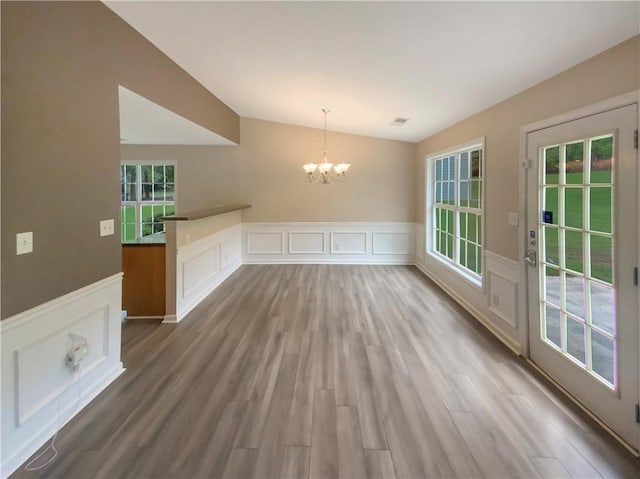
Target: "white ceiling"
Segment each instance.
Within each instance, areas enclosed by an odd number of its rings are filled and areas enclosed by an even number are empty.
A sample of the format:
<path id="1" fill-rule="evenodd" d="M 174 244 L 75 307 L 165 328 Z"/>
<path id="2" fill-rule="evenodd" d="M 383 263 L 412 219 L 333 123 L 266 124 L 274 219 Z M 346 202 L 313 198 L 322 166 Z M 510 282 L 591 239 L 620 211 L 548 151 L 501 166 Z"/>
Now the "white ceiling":
<path id="1" fill-rule="evenodd" d="M 416 142 L 570 67 L 640 32 L 640 2 L 239 2 L 182 1 L 110 2 L 106 4 L 241 116 L 322 128 L 322 108 L 329 108 L 328 129 Z M 403 127 L 389 125 L 396 116 L 411 119 Z"/>
<path id="2" fill-rule="evenodd" d="M 119 85 L 120 140 L 124 144 L 149 144 L 172 145 L 235 145 L 235 143 L 159 105 Z"/>

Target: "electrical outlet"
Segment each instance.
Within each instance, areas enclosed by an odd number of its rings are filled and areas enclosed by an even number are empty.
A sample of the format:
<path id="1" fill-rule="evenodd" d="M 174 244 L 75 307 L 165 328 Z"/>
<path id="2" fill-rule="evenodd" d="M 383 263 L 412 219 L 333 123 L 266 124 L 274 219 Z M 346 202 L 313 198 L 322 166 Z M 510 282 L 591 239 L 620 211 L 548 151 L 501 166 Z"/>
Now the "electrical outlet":
<path id="1" fill-rule="evenodd" d="M 334 249 L 335 251 L 339 251 L 340 249 L 340 245 L 337 241 L 334 245 Z"/>
<path id="2" fill-rule="evenodd" d="M 100 235 L 101 237 L 111 235 L 113 235 L 115 231 L 114 219 L 110 219 L 106 220 L 101 220 L 99 224 L 100 224 Z"/>
<path id="3" fill-rule="evenodd" d="M 68 367 L 75 371 L 79 369 L 80 363 L 87 355 L 89 351 L 89 345 L 88 341 L 85 337 L 71 333 L 70 336 L 72 340 L 72 345 L 70 349 L 67 353 L 65 360 Z"/>
<path id="4" fill-rule="evenodd" d="M 16 254 L 20 255 L 33 252 L 33 232 L 24 232 L 16 234 Z"/>

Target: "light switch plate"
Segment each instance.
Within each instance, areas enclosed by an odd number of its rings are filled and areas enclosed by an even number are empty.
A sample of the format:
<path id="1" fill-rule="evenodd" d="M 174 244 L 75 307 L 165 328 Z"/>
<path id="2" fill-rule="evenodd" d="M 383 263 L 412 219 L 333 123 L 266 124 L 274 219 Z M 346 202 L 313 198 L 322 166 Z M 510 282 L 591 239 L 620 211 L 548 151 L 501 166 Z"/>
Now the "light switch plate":
<path id="1" fill-rule="evenodd" d="M 19 255 L 30 253 L 33 251 L 33 232 L 25 232 L 16 234 L 16 254 Z"/>
<path id="2" fill-rule="evenodd" d="M 109 219 L 107 220 L 101 220 L 100 223 L 100 237 L 104 236 L 113 235 L 115 230 L 114 223 L 114 219 Z"/>
<path id="3" fill-rule="evenodd" d="M 508 224 L 511 226 L 518 226 L 519 221 L 519 217 L 518 213 L 513 212 L 509 212 L 508 215 Z"/>

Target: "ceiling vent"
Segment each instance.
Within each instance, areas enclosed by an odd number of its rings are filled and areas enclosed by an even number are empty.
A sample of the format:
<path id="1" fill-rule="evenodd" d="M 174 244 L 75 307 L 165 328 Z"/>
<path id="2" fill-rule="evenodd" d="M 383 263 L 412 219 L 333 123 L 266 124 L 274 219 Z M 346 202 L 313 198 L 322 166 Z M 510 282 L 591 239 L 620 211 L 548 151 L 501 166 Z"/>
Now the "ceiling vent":
<path id="1" fill-rule="evenodd" d="M 394 126 L 402 126 L 407 122 L 410 120 L 407 118 L 395 117 L 390 124 Z"/>

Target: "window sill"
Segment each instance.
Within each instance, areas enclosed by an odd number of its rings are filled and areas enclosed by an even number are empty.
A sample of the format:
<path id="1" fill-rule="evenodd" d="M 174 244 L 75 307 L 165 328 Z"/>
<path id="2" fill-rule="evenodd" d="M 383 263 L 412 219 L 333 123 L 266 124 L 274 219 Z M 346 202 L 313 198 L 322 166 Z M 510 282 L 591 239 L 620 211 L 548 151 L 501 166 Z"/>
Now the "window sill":
<path id="1" fill-rule="evenodd" d="M 482 278 L 477 278 L 470 274 L 447 258 L 443 258 L 441 255 L 434 253 L 430 251 L 426 251 L 426 258 L 432 259 L 436 261 L 465 280 L 470 283 L 470 285 L 478 289 L 479 290 L 483 290 L 483 285 Z"/>

